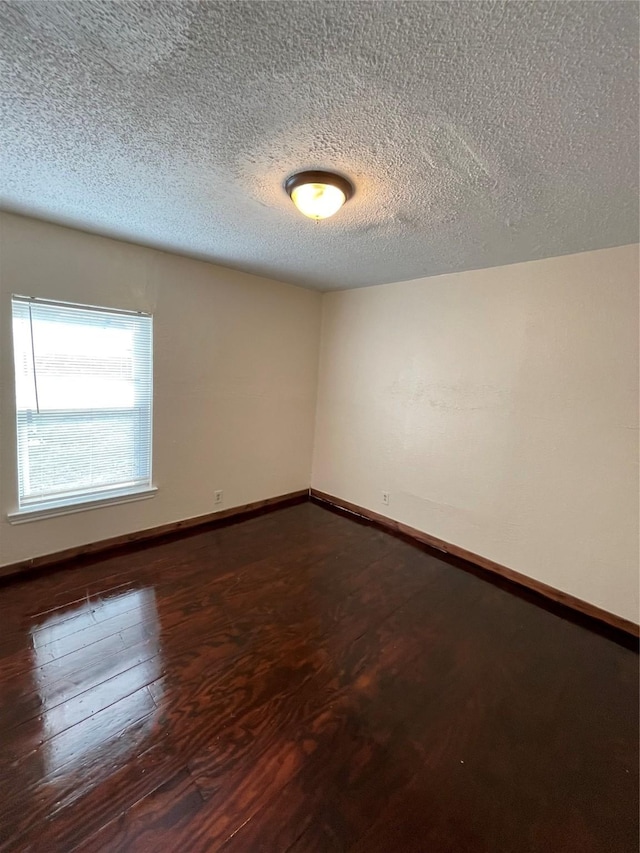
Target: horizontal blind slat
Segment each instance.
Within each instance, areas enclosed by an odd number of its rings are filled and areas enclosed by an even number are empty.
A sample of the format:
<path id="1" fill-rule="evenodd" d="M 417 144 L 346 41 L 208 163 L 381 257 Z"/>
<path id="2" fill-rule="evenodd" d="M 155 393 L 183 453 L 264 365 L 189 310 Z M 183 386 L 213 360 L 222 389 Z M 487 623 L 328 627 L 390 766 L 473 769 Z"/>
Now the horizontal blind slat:
<path id="1" fill-rule="evenodd" d="M 19 500 L 20 509 L 47 500 L 76 500 L 78 495 L 86 494 L 88 501 L 110 489 L 151 486 L 152 372 L 152 318 L 148 315 L 120 313 L 107 309 L 37 301 L 15 297 L 12 301 L 16 382 Z"/>

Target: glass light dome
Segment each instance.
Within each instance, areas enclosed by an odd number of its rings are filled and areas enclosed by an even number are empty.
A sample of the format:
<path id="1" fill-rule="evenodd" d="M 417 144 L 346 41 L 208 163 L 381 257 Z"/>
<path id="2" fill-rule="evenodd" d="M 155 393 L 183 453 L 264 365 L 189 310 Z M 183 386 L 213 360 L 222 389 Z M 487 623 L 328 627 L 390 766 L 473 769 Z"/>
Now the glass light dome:
<path id="1" fill-rule="evenodd" d="M 334 173 L 318 171 L 308 171 L 292 175 L 285 183 L 285 188 L 298 210 L 309 218 L 317 220 L 324 219 L 334 215 L 353 194 L 353 187 L 347 179 Z"/>

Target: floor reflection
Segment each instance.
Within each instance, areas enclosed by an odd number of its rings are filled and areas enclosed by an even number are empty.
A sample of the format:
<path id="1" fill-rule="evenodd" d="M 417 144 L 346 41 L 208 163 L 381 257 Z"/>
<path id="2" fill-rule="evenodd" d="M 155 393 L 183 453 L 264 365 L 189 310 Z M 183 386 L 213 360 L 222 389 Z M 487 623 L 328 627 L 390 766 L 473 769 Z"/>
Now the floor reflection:
<path id="1" fill-rule="evenodd" d="M 47 776 L 57 775 L 62 771 L 67 775 L 81 767 L 85 770 L 99 762 L 112 762 L 124 753 L 138 748 L 149 733 L 157 707 L 147 686 L 160 677 L 159 626 L 154 590 L 150 588 L 129 589 L 107 597 L 87 601 L 50 617 L 32 628 L 32 642 L 35 658 L 34 672 L 41 701 L 44 771 Z"/>

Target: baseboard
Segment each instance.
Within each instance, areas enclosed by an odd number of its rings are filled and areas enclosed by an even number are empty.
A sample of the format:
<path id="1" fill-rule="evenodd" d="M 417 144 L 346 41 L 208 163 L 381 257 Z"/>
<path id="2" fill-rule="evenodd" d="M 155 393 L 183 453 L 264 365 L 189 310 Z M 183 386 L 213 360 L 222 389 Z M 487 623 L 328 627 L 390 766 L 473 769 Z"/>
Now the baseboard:
<path id="1" fill-rule="evenodd" d="M 310 493 L 311 498 L 357 515 L 388 531 L 400 534 L 422 544 L 454 556 L 482 569 L 506 579 L 511 582 L 534 592 L 548 599 L 637 638 L 640 634 L 640 626 L 632 622 L 573 596 L 479 555 L 373 511 L 354 504 L 350 502 L 311 488 Z"/>
<path id="2" fill-rule="evenodd" d="M 273 510 L 288 505 L 305 502 L 309 499 L 309 489 L 294 492 L 211 513 L 150 528 L 36 557 L 0 567 L 0 578 L 9 577 L 36 569 L 47 568 L 83 556 L 94 555 L 135 543 L 146 542 L 166 535 L 189 531 L 195 528 L 206 526 L 210 528 Z"/>
<path id="3" fill-rule="evenodd" d="M 214 527 L 312 499 L 358 516 L 386 530 L 406 537 L 419 543 L 446 553 L 540 595 L 547 599 L 637 638 L 640 636 L 640 626 L 635 623 L 495 562 L 487 558 L 373 511 L 312 488 L 290 493 L 215 512 L 154 527 L 32 558 L 0 567 L 0 579 L 9 578 L 29 571 L 52 567 L 76 558 L 98 554 L 138 543 L 144 543 L 167 535 L 185 533 L 200 527 Z"/>

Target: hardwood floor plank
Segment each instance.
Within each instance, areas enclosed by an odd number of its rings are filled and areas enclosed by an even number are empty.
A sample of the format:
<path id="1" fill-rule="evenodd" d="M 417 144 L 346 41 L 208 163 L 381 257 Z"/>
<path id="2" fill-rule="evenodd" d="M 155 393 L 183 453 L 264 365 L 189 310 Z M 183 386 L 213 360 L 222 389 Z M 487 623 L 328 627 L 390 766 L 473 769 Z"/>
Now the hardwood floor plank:
<path id="1" fill-rule="evenodd" d="M 134 850 L 157 853 L 158 849 L 158 838 L 168 838 L 180 828 L 185 826 L 202 807 L 203 801 L 187 770 L 182 769 L 146 796 L 144 812 L 134 815 L 134 809 L 127 811 L 114 821 L 103 826 L 100 831 L 72 849 L 89 853 L 99 850 L 110 851 Z"/>
<path id="2" fill-rule="evenodd" d="M 433 697 L 431 678 L 423 677 L 426 697 L 414 695 L 425 650 L 421 628 L 425 613 L 433 603 L 433 597 L 424 594 L 397 610 L 374 631 L 359 637 L 349 656 L 355 667 L 344 675 L 339 692 L 326 698 L 332 730 L 317 739 L 312 728 L 304 735 L 316 745 L 305 764 L 276 799 L 244 826 L 224 847 L 225 853 L 246 850 L 285 850 L 302 838 L 307 846 L 313 842 L 308 827 L 322 828 L 321 839 L 312 849 L 334 849 L 334 839 L 339 838 L 341 846 L 357 837 L 363 826 L 367 827 L 392 789 L 409 781 L 422 765 L 423 755 L 415 739 L 429 721 L 424 714 L 424 702 Z M 435 669 L 448 669 L 451 664 L 444 641 L 445 633 L 434 634 L 429 657 Z M 353 789 L 358 793 L 354 801 L 364 812 L 348 814 L 344 810 Z M 403 626 L 402 641 L 398 640 L 399 626 Z M 460 608 L 465 608 L 469 601 L 459 601 Z"/>
<path id="3" fill-rule="evenodd" d="M 51 784 L 37 788 L 29 799 L 34 808 L 30 817 L 23 815 L 13 824 L 11 837 L 5 830 L 9 850 L 22 850 L 27 842 L 35 819 L 38 829 L 36 850 L 68 852 L 107 826 L 120 819 L 123 814 L 178 772 L 180 764 L 167 750 L 161 732 L 157 731 L 149 737 L 148 720 L 143 720 L 141 725 L 147 728 L 139 742 L 140 748 L 111 757 L 108 764 L 92 763 L 82 777 L 80 786 L 77 779 L 61 777 L 53 780 Z M 105 796 L 104 785 L 109 786 L 109 795 Z M 151 740 L 152 746 L 145 746 Z"/>
<path id="4" fill-rule="evenodd" d="M 627 853 L 638 848 L 638 658 L 635 652 L 401 539 L 308 502 L 214 530 L 204 530 L 99 557 L 75 559 L 69 568 L 0 585 L 0 616 L 7 628 L 0 642 L 0 851 L 181 850 L 233 853 L 333 851 L 489 851 L 493 853 Z"/>
<path id="5" fill-rule="evenodd" d="M 2 773 L 3 778 L 12 779 L 12 785 L 5 798 L 0 804 L 0 825 L 2 829 L 2 849 L 15 850 L 24 849 L 25 837 L 35 830 L 35 839 L 30 843 L 39 845 L 45 822 L 60 813 L 63 807 L 78 801 L 98 785 L 108 783 L 118 769 L 124 765 L 157 734 L 155 706 L 147 689 L 143 689 L 123 699 L 86 721 L 62 734 L 48 750 L 35 750 L 8 773 Z M 32 785 L 35 770 L 39 773 L 40 784 Z M 60 833 L 60 827 L 55 828 L 55 837 Z"/>

